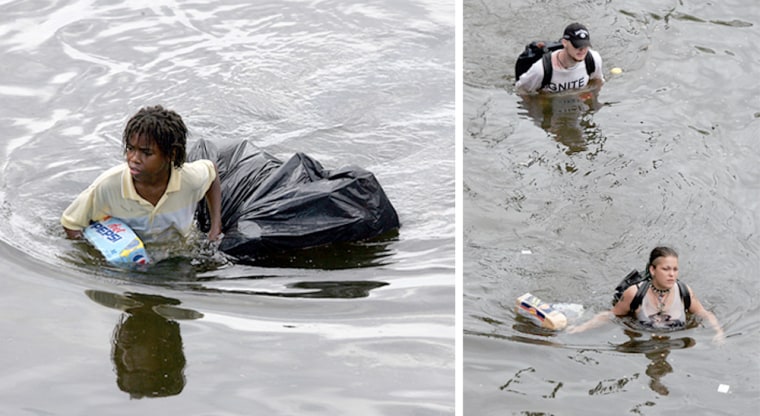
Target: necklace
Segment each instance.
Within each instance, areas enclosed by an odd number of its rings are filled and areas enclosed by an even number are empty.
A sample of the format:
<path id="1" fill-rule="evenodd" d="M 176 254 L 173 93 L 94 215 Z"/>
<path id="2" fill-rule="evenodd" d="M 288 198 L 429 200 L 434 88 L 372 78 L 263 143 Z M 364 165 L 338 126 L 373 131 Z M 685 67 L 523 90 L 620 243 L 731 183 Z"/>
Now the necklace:
<path id="1" fill-rule="evenodd" d="M 562 51 L 558 56 L 558 60 L 563 69 L 567 69 L 570 67 L 568 66 L 567 66 L 562 58 L 567 56 L 566 52 Z"/>
<path id="2" fill-rule="evenodd" d="M 656 287 L 653 285 L 651 285 L 652 291 L 661 296 L 663 296 L 670 292 L 670 289 L 660 289 Z"/>
<path id="3" fill-rule="evenodd" d="M 652 283 L 651 287 L 653 292 L 657 296 L 658 305 L 657 307 L 660 314 L 664 311 L 665 307 L 665 303 L 667 299 L 671 289 L 657 289 Z"/>
<path id="4" fill-rule="evenodd" d="M 574 67 L 578 62 L 568 55 L 568 54 L 565 50 L 561 50 L 557 57 L 561 67 L 564 69 L 569 69 Z M 567 65 L 565 61 L 565 60 L 569 59 L 570 61 L 570 65 Z M 564 57 L 565 59 L 562 58 Z"/>

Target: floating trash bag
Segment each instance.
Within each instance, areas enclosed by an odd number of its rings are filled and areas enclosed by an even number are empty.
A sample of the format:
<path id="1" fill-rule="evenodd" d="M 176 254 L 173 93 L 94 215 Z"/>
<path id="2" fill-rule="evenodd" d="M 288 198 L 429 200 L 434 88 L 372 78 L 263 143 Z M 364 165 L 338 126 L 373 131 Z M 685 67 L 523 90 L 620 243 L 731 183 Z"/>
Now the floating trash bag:
<path id="1" fill-rule="evenodd" d="M 397 214 L 372 172 L 354 166 L 333 170 L 325 170 L 319 162 L 302 153 L 297 153 L 284 162 L 244 141 L 220 148 L 208 141 L 200 140 L 187 156 L 189 160 L 208 159 L 216 163 L 222 187 L 222 228 L 224 236 L 219 248 L 224 252 L 243 260 L 273 253 L 318 246 L 331 243 L 360 241 L 380 236 L 400 227 Z M 198 204 L 197 215 L 200 229 L 206 233 L 209 228 L 210 220 L 205 199 Z"/>

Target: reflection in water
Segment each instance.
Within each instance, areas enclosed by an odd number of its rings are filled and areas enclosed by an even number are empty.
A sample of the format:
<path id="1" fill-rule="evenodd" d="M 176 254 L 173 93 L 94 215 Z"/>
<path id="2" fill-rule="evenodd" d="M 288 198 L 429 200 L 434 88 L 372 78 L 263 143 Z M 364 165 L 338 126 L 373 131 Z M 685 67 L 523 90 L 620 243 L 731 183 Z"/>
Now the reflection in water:
<path id="1" fill-rule="evenodd" d="M 265 255 L 243 259 L 236 259 L 235 263 L 266 267 L 280 267 L 314 269 L 336 270 L 383 266 L 388 264 L 395 252 L 388 247 L 398 241 L 398 230 L 393 230 L 380 237 L 370 240 L 358 242 L 335 243 L 316 247 L 287 251 L 279 253 L 272 252 Z"/>
<path id="2" fill-rule="evenodd" d="M 274 268 L 293 268 L 315 270 L 338 270 L 368 268 L 388 265 L 396 254 L 394 244 L 398 242 L 398 231 L 394 230 L 380 237 L 366 241 L 338 243 L 303 249 L 280 252 L 272 252 L 256 257 L 237 259 L 227 255 L 204 241 L 179 247 L 163 246 L 148 246 L 149 254 L 155 261 L 146 268 L 138 270 L 129 270 L 106 263 L 102 255 L 90 244 L 82 240 L 72 242 L 74 249 L 60 257 L 90 273 L 116 279 L 138 280 L 144 283 L 160 285 L 196 280 L 199 274 L 227 268 L 236 264 Z"/>
<path id="3" fill-rule="evenodd" d="M 195 285 L 190 287 L 192 290 L 204 292 L 230 293 L 252 295 L 294 298 L 333 298 L 346 299 L 363 298 L 369 296 L 369 292 L 374 289 L 388 285 L 388 282 L 376 281 L 302 281 L 287 285 L 288 291 L 279 292 L 268 290 L 236 289 L 218 289 Z"/>
<path id="4" fill-rule="evenodd" d="M 327 298 L 362 298 L 368 296 L 370 290 L 385 286 L 387 282 L 363 281 L 336 281 L 334 282 L 327 281 L 323 282 L 299 282 L 292 285 L 292 288 L 309 290 L 309 292 L 292 294 L 289 297 Z M 282 294 L 282 296 L 288 296 L 288 294 Z"/>
<path id="5" fill-rule="evenodd" d="M 536 124 L 552 136 L 558 142 L 567 147 L 566 154 L 570 155 L 579 152 L 586 151 L 589 144 L 597 143 L 601 146 L 604 139 L 602 133 L 593 120 L 593 114 L 602 107 L 598 100 L 599 87 L 587 91 L 557 94 L 544 94 L 524 95 L 519 105 Z"/>
<path id="6" fill-rule="evenodd" d="M 175 307 L 181 302 L 175 299 L 154 295 L 131 293 L 119 295 L 101 291 L 89 290 L 85 293 L 94 301 L 104 306 L 125 311 L 114 331 L 112 343 L 112 358 L 117 375 L 117 384 L 122 391 L 129 393 L 131 398 L 156 397 L 164 397 L 180 394 L 185 386 L 184 366 L 186 362 L 179 325 L 175 320 L 184 319 L 197 319 L 202 317 L 201 313 L 191 310 Z"/>
<path id="7" fill-rule="evenodd" d="M 630 340 L 614 347 L 617 351 L 629 353 L 643 353 L 652 362 L 647 366 L 646 373 L 650 378 L 649 386 L 655 392 L 664 396 L 669 394 L 667 387 L 662 383 L 661 379 L 666 375 L 673 372 L 673 368 L 666 360 L 672 349 L 682 349 L 689 348 L 695 345 L 696 341 L 691 337 L 672 338 L 668 336 L 659 334 L 652 334 L 651 338 L 647 340 L 637 340 L 644 334 L 630 330 L 624 331 L 630 338 Z"/>
<path id="8" fill-rule="evenodd" d="M 515 332 L 524 334 L 507 335 L 464 330 L 464 335 L 484 336 L 485 337 L 548 347 L 578 349 L 580 356 L 589 351 L 598 352 L 609 350 L 626 353 L 642 354 L 651 361 L 647 366 L 645 373 L 650 379 L 649 386 L 651 390 L 658 394 L 665 396 L 669 394 L 669 389 L 662 383 L 662 378 L 675 370 L 666 359 L 672 350 L 690 348 L 696 345 L 696 340 L 690 337 L 680 337 L 676 338 L 660 333 L 645 332 L 652 337 L 644 340 L 645 333 L 630 329 L 623 329 L 629 340 L 621 344 L 611 344 L 611 347 L 579 347 L 552 341 L 549 338 L 557 336 L 562 332 L 540 328 L 525 318 L 517 315 L 512 328 Z M 604 395 L 623 391 L 625 386 L 633 380 L 639 378 L 639 372 L 628 377 L 602 380 L 593 388 L 589 390 L 589 395 Z M 499 326 L 506 323 L 489 318 L 473 316 L 495 326 Z M 522 370 L 502 386 L 500 390 L 506 390 L 511 383 L 518 380 Z M 693 328 L 696 324 L 692 316 L 687 322 L 687 328 Z M 597 360 L 589 360 L 587 356 L 582 359 L 577 357 L 573 360 L 580 362 L 592 361 L 597 364 Z M 558 389 L 563 384 L 559 381 Z"/>

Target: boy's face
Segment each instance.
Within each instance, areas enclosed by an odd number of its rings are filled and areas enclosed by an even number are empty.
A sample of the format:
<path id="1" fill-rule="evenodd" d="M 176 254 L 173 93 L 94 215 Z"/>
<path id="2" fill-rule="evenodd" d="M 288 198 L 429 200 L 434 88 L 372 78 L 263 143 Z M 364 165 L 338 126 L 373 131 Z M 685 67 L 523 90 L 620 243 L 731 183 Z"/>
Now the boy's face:
<path id="1" fill-rule="evenodd" d="M 168 155 L 163 154 L 163 153 L 151 137 L 133 135 L 127 142 L 125 152 L 126 160 L 130 169 L 130 173 L 134 181 L 141 182 L 153 182 L 167 179 L 171 168 L 171 161 Z"/>

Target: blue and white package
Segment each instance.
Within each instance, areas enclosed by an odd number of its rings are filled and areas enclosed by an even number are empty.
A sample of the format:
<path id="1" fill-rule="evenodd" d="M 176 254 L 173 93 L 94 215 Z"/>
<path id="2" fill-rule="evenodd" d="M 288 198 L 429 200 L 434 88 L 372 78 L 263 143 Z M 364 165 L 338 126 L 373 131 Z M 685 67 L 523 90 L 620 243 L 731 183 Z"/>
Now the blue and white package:
<path id="1" fill-rule="evenodd" d="M 84 237 L 96 248 L 103 254 L 107 262 L 116 265 L 143 265 L 151 263 L 142 241 L 122 220 L 113 217 L 109 217 L 103 220 L 92 223 L 84 230 Z"/>

